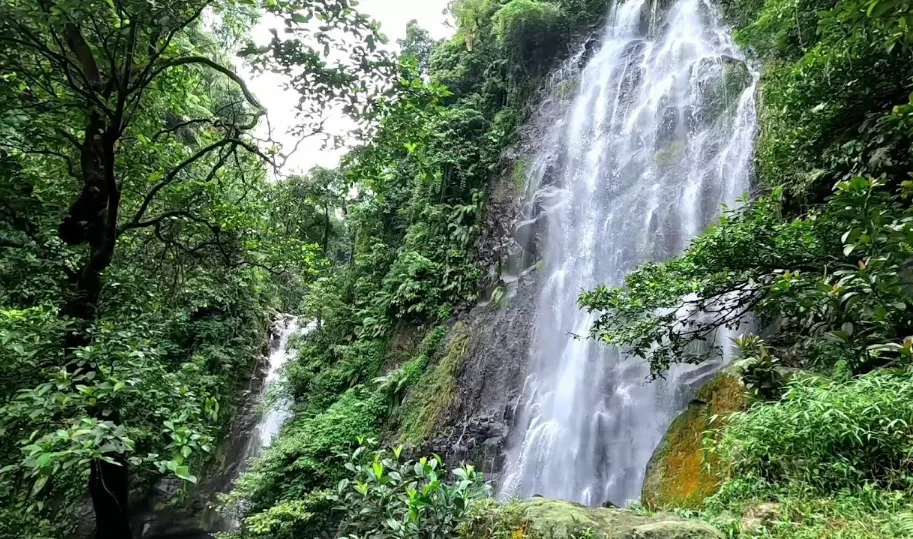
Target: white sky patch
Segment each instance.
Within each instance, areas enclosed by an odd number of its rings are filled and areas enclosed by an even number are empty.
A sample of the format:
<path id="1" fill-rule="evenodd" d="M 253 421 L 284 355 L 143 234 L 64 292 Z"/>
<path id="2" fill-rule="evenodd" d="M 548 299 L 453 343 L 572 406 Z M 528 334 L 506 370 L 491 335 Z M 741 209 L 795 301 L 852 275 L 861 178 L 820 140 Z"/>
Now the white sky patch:
<path id="1" fill-rule="evenodd" d="M 389 38 L 389 44 L 395 48 L 397 40 L 404 37 L 408 22 L 414 19 L 436 39 L 449 37 L 454 31 L 447 23 L 447 16 L 443 13 L 449 0 L 361 0 L 356 9 L 379 22 L 383 33 Z M 295 119 L 295 109 L 299 96 L 293 91 L 283 89 L 283 77 L 270 73 L 253 74 L 243 66 L 239 66 L 239 73 L 248 83 L 250 89 L 267 109 L 273 132 L 273 139 L 281 144 L 283 153 L 289 153 L 298 139 L 287 134 Z M 335 167 L 347 149 L 323 149 L 323 142 L 318 136 L 302 143 L 286 163 L 284 173 L 304 172 L 315 166 Z M 282 22 L 274 18 L 265 18 L 254 28 L 252 37 L 257 44 L 267 42 L 270 38 L 269 28 L 282 29 Z M 343 135 L 353 129 L 351 122 L 346 121 L 341 113 L 336 113 L 324 126 L 329 133 Z M 262 122 L 258 129 L 258 137 L 266 138 L 266 125 Z"/>

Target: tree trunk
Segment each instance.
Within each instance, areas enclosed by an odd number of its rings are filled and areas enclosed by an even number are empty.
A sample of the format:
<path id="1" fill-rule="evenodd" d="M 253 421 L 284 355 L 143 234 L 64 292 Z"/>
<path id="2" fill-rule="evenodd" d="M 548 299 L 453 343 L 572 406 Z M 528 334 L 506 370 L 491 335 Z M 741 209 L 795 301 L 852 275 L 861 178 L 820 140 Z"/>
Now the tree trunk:
<path id="1" fill-rule="evenodd" d="M 123 458 L 117 459 L 118 463 L 114 464 L 98 460 L 92 462 L 89 483 L 89 489 L 95 513 L 96 523 L 95 539 L 131 539 L 131 531 L 129 517 L 129 469 L 128 464 Z"/>
<path id="2" fill-rule="evenodd" d="M 328 250 L 328 244 L 330 229 L 331 222 L 330 221 L 328 204 L 324 204 L 324 218 L 325 218 L 323 234 L 323 256 L 326 257 Z"/>
<path id="3" fill-rule="evenodd" d="M 129 464 L 123 457 L 115 457 L 115 464 L 96 459 L 91 464 L 88 486 L 95 514 L 96 526 L 95 539 L 130 539 L 132 535 L 129 520 Z M 91 259 L 103 261 L 103 265 L 98 268 L 91 267 L 91 262 L 80 271 L 78 279 L 75 284 L 75 296 L 61 309 L 64 315 L 79 321 L 81 326 L 68 333 L 65 344 L 70 361 L 70 368 L 74 370 L 78 368 L 72 360 L 76 350 L 91 344 L 92 340 L 87 331 L 97 315 L 97 307 L 102 285 L 102 273 L 110 263 L 110 254 L 98 253 L 93 251 Z M 104 417 L 100 409 L 87 411 L 100 420 L 120 422 L 119 414 L 114 410 Z M 85 369 L 92 370 L 88 365 Z"/>
<path id="4" fill-rule="evenodd" d="M 115 178 L 115 147 L 119 133 L 119 121 L 107 127 L 101 115 L 96 113 L 90 117 L 82 144 L 80 160 L 83 188 L 59 226 L 58 236 L 69 245 L 89 244 L 89 258 L 71 278 L 72 296 L 61 306 L 60 315 L 77 323 L 64 337 L 69 370 L 91 371 L 97 368 L 91 365 L 77 365 L 76 351 L 92 344 L 90 329 L 99 316 L 99 304 L 103 283 L 103 276 L 113 260 L 117 237 L 117 222 L 121 194 Z M 92 500 L 96 523 L 96 539 L 128 539 L 132 537 L 129 518 L 129 465 L 124 456 L 112 454 L 113 463 L 97 459 L 90 464 L 90 477 L 87 485 Z M 105 414 L 99 408 L 86 410 L 88 414 L 100 420 L 120 423 L 121 419 L 116 409 Z"/>

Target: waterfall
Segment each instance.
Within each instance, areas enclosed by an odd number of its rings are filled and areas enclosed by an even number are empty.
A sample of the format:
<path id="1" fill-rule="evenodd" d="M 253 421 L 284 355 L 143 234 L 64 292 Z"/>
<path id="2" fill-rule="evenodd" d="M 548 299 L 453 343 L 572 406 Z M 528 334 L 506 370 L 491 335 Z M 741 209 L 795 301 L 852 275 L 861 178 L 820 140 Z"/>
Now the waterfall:
<path id="1" fill-rule="evenodd" d="M 609 500 L 620 503 L 639 498 L 647 462 L 676 412 L 684 405 L 688 388 L 683 385 L 695 368 L 675 367 L 664 380 L 648 382 L 649 368 L 643 361 L 625 357 L 620 351 L 585 338 L 594 319 L 576 305 L 578 294 L 599 284 L 620 285 L 627 273 L 643 261 L 666 259 L 680 252 L 719 215 L 722 204 L 733 204 L 749 188 L 755 132 L 755 74 L 749 70 L 714 7 L 703 0 L 630 0 L 614 5 L 599 48 L 579 74 L 575 94 L 564 117 L 544 141 L 528 179 L 537 230 L 541 230 L 543 256 L 527 378 L 517 411 L 500 492 L 503 497 L 541 495 L 597 505 Z"/>
<path id="2" fill-rule="evenodd" d="M 268 359 L 268 366 L 261 391 L 261 402 L 275 384 L 280 382 L 281 371 L 287 362 L 297 356 L 297 350 L 288 347 L 290 337 L 307 332 L 313 329 L 312 325 L 301 326 L 298 317 L 286 316 L 275 323 L 274 330 L 274 339 Z M 290 402 L 279 398 L 265 409 L 246 440 L 243 463 L 245 467 L 251 459 L 259 455 L 263 449 L 269 447 L 274 439 L 278 434 L 285 421 L 291 417 Z"/>
<path id="3" fill-rule="evenodd" d="M 292 415 L 290 403 L 287 399 L 279 398 L 266 403 L 256 421 L 244 435 L 242 448 L 235 460 L 236 465 L 220 488 L 220 492 L 226 493 L 230 491 L 235 479 L 248 470 L 251 463 L 269 447 L 283 425 Z M 314 323 L 302 327 L 298 317 L 286 315 L 276 321 L 272 329 L 272 340 L 267 361 L 267 368 L 256 404 L 263 406 L 264 401 L 276 384 L 281 382 L 282 368 L 291 360 L 297 357 L 298 351 L 288 345 L 290 338 L 297 335 L 309 333 L 314 327 Z M 222 521 L 215 527 L 221 531 L 238 530 L 240 523 L 236 514 L 228 514 L 217 517 Z"/>
<path id="4" fill-rule="evenodd" d="M 230 493 L 236 479 L 249 468 L 251 462 L 269 447 L 285 421 L 291 417 L 290 403 L 280 398 L 264 403 L 264 399 L 281 379 L 283 365 L 297 356 L 297 350 L 288 346 L 291 337 L 311 331 L 315 324 L 302 325 L 297 317 L 285 315 L 272 325 L 269 354 L 264 363 L 265 373 L 261 370 L 252 378 L 249 394 L 218 454 L 222 464 L 216 473 L 208 477 L 189 492 L 190 500 L 182 509 L 175 509 L 170 503 L 178 486 L 172 486 L 177 478 L 166 479 L 133 515 L 133 524 L 142 539 L 209 539 L 213 533 L 237 530 L 240 524 L 237 507 L 224 512 L 219 506 L 219 495 Z"/>

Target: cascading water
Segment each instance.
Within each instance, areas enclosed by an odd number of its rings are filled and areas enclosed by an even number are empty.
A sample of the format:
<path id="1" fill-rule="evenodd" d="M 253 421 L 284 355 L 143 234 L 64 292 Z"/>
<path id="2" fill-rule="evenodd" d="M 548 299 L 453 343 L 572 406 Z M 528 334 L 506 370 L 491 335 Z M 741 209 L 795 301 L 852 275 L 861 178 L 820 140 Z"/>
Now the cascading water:
<path id="1" fill-rule="evenodd" d="M 269 447 L 285 422 L 292 415 L 288 401 L 281 398 L 269 403 L 245 437 L 243 447 L 236 460 L 237 465 L 221 488 L 221 492 L 228 492 L 236 478 L 246 471 L 250 465 L 265 449 Z M 309 333 L 315 326 L 307 325 L 302 327 L 297 317 L 285 316 L 276 322 L 273 328 L 274 337 L 267 363 L 267 370 L 258 400 L 260 404 L 274 385 L 280 382 L 283 368 L 287 362 L 297 356 L 297 350 L 289 347 L 289 339 L 296 335 Z M 225 531 L 230 531 L 238 528 L 239 523 L 235 515 L 224 515 L 220 528 Z"/>
<path id="2" fill-rule="evenodd" d="M 577 294 L 601 284 L 620 285 L 626 273 L 644 260 L 661 260 L 677 254 L 718 215 L 723 204 L 732 203 L 749 188 L 755 126 L 754 80 L 713 6 L 703 0 L 673 0 L 663 7 L 658 0 L 629 0 L 614 7 L 600 48 L 579 75 L 579 87 L 560 128 L 553 129 L 528 179 L 539 214 L 534 220 L 547 219 L 542 274 L 526 385 L 517 412 L 501 492 L 504 497 L 541 495 L 595 505 L 611 500 L 617 503 L 639 498 L 647 462 L 676 411 L 683 405 L 681 382 L 690 369 L 677 366 L 664 380 L 648 383 L 649 366 L 602 344 L 570 335 L 587 335 L 594 318 L 577 308 Z"/>
<path id="3" fill-rule="evenodd" d="M 254 388 L 259 386 L 257 393 L 249 395 L 241 412 L 219 453 L 224 462 L 218 473 L 207 478 L 191 492 L 192 500 L 183 511 L 168 507 L 164 510 L 154 509 L 159 500 L 151 499 L 146 501 L 152 507 L 144 507 L 136 512 L 133 519 L 135 527 L 140 530 L 142 539 L 209 539 L 212 533 L 236 530 L 240 524 L 234 511 L 222 512 L 218 505 L 218 497 L 231 491 L 235 481 L 272 442 L 284 423 L 291 415 L 289 404 L 281 399 L 267 403 L 262 412 L 258 413 L 265 396 L 281 378 L 282 368 L 287 362 L 297 356 L 297 350 L 288 347 L 290 338 L 298 334 L 306 333 L 313 329 L 313 324 L 302 326 L 298 318 L 286 315 L 276 321 L 272 328 L 269 354 L 265 361 L 266 373 L 261 372 L 252 380 Z M 163 485 L 163 492 L 168 495 L 168 488 Z"/>
<path id="4" fill-rule="evenodd" d="M 262 396 L 266 395 L 273 385 L 280 381 L 281 371 L 285 364 L 291 359 L 297 356 L 297 350 L 288 347 L 289 338 L 298 334 L 307 333 L 313 328 L 309 325 L 302 327 L 298 318 L 289 316 L 278 321 L 275 326 L 277 336 L 271 350 L 268 360 L 268 369 L 263 381 Z M 280 399 L 268 406 L 246 441 L 244 464 L 257 455 L 265 448 L 269 447 L 284 423 L 291 415 L 288 402 Z"/>

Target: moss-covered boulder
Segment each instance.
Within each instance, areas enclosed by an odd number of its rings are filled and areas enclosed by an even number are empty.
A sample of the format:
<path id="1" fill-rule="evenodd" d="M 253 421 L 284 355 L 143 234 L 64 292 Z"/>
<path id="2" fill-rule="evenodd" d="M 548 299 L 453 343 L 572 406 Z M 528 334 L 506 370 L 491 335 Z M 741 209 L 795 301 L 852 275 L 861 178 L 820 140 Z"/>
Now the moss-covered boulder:
<path id="1" fill-rule="evenodd" d="M 744 409 L 747 403 L 747 392 L 739 376 L 729 370 L 717 375 L 701 389 L 685 411 L 675 419 L 654 453 L 648 465 L 642 495 L 643 502 L 647 507 L 662 508 L 699 508 L 707 497 L 717 492 L 721 481 L 722 464 L 715 461 L 715 455 L 705 454 L 703 447 L 705 432 L 712 427 L 719 428 L 732 412 Z"/>
<path id="2" fill-rule="evenodd" d="M 582 506 L 571 502 L 534 498 L 527 501 L 501 506 L 492 503 L 482 508 L 462 530 L 462 539 L 493 539 L 497 538 L 524 539 L 569 539 L 588 536 L 596 538 L 627 539 L 722 539 L 722 535 L 709 525 L 700 522 L 687 520 L 675 515 L 661 513 L 645 515 L 618 508 L 595 508 Z"/>

